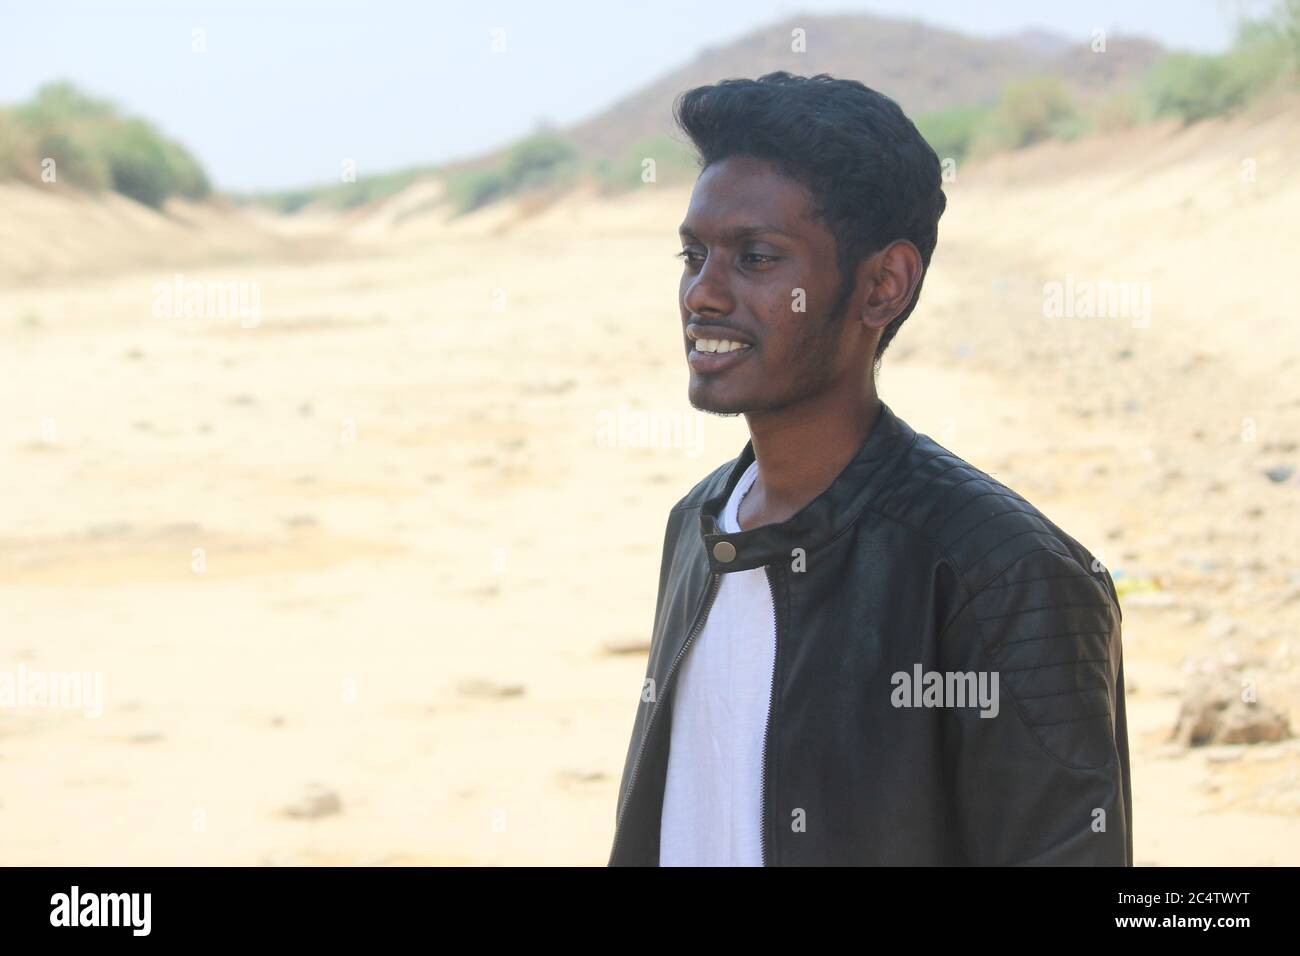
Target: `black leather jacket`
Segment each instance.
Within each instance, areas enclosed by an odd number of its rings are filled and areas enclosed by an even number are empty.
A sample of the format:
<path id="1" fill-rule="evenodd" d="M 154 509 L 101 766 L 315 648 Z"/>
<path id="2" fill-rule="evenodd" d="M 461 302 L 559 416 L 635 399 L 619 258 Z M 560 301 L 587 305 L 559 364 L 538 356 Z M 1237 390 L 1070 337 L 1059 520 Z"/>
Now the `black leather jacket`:
<path id="1" fill-rule="evenodd" d="M 857 454 L 826 491 L 786 522 L 726 535 L 719 530 L 720 511 L 753 457 L 752 445 L 696 485 L 668 514 L 648 669 L 620 783 L 611 865 L 657 865 L 675 674 L 702 628 L 723 573 L 764 566 L 772 588 L 777 642 L 763 769 L 763 858 L 766 865 L 988 865 L 1037 864 L 1132 865 L 1131 802 L 1118 599 L 1111 577 L 1090 553 L 1020 496 L 911 428 L 883 403 L 877 423 Z M 917 688 L 905 689 L 900 673 L 933 690 L 928 673 L 997 675 L 998 712 L 950 694 L 944 706 L 930 706 Z"/>

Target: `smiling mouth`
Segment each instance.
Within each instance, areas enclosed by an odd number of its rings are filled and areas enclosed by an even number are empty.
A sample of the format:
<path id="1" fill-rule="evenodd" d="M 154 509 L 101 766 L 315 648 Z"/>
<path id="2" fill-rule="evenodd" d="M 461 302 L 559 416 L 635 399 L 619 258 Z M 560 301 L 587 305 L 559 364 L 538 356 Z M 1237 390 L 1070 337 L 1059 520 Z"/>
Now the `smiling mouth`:
<path id="1" fill-rule="evenodd" d="M 751 348 L 748 344 L 730 340 L 720 339 L 699 339 L 693 341 L 693 351 L 705 353 L 722 353 Z"/>
<path id="2" fill-rule="evenodd" d="M 749 344 L 723 339 L 694 339 L 688 355 L 688 365 L 694 372 L 704 374 L 714 374 L 730 369 L 744 361 L 753 350 Z"/>

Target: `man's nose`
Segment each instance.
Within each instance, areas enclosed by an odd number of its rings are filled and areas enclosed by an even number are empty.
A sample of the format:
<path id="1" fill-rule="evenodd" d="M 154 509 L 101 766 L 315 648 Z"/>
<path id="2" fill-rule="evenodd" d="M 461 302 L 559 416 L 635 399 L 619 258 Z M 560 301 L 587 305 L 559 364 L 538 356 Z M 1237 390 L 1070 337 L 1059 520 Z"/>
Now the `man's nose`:
<path id="1" fill-rule="evenodd" d="M 697 273 L 689 277 L 683 301 L 685 308 L 695 315 L 729 315 L 734 309 L 734 300 L 725 263 L 725 257 L 718 254 L 709 254 Z"/>

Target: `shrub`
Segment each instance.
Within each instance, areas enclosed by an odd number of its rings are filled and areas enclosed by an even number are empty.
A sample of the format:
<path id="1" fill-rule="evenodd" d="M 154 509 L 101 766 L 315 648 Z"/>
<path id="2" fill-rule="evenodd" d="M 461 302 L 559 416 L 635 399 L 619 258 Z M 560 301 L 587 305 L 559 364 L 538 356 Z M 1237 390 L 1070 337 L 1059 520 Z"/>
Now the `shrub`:
<path id="1" fill-rule="evenodd" d="M 923 115 L 917 121 L 918 129 L 941 159 L 952 158 L 960 161 L 969 154 L 983 125 L 988 122 L 992 108 L 987 106 L 963 106 Z"/>
<path id="2" fill-rule="evenodd" d="M 1244 103 L 1248 91 L 1240 75 L 1230 71 L 1226 56 L 1180 53 L 1167 56 L 1155 65 L 1146 81 L 1146 93 L 1151 114 L 1156 117 L 1173 116 L 1190 123 L 1231 111 Z"/>
<path id="3" fill-rule="evenodd" d="M 1107 132 L 1130 128 L 1142 122 L 1144 117 L 1142 100 L 1133 90 L 1119 90 L 1094 102 L 1087 111 L 1089 125 L 1098 131 Z"/>
<path id="4" fill-rule="evenodd" d="M 1058 76 L 1042 76 L 1010 84 L 1004 90 L 987 123 L 977 136 L 975 145 L 985 149 L 1019 149 L 1050 138 L 1074 138 L 1086 130 L 1086 121 L 1077 107 L 1066 83 Z"/>
<path id="5" fill-rule="evenodd" d="M 603 156 L 593 159 L 587 168 L 605 193 L 625 192 L 643 185 L 642 175 L 646 159 L 654 159 L 655 183 L 689 183 L 698 171 L 695 154 L 689 145 L 669 135 L 660 135 L 642 140 L 627 148 L 617 157 Z"/>
<path id="6" fill-rule="evenodd" d="M 523 140 L 508 151 L 501 168 L 502 188 L 506 193 L 514 193 L 545 186 L 559 186 L 572 179 L 577 170 L 577 155 L 572 143 L 563 137 L 548 133 L 540 133 Z"/>
<path id="7" fill-rule="evenodd" d="M 209 195 L 211 186 L 199 163 L 182 146 L 161 136 L 152 125 L 141 119 L 123 116 L 113 104 L 87 95 L 68 82 L 55 82 L 40 88 L 30 101 L 0 115 L 0 176 L 39 181 L 40 161 L 47 157 L 55 160 L 58 180 L 91 190 L 112 189 L 150 206 L 158 207 L 173 194 L 196 199 Z"/>
<path id="8" fill-rule="evenodd" d="M 110 125 L 105 131 L 102 147 L 107 157 L 113 190 L 149 206 L 160 207 L 171 191 L 170 173 L 165 152 L 153 131 L 142 120 Z"/>
<path id="9" fill-rule="evenodd" d="M 577 153 L 571 142 L 565 138 L 549 132 L 540 132 L 514 145 L 494 166 L 461 171 L 447 177 L 447 189 L 458 214 L 470 212 L 502 197 L 542 187 L 559 187 L 572 180 L 578 171 Z"/>
<path id="10" fill-rule="evenodd" d="M 1241 23 L 1232 48 L 1222 55 L 1172 54 L 1158 63 L 1146 80 L 1144 91 L 1149 114 L 1155 117 L 1172 116 L 1189 123 L 1237 111 L 1254 99 L 1300 79 L 1300 0 L 1281 0 L 1270 18 Z"/>

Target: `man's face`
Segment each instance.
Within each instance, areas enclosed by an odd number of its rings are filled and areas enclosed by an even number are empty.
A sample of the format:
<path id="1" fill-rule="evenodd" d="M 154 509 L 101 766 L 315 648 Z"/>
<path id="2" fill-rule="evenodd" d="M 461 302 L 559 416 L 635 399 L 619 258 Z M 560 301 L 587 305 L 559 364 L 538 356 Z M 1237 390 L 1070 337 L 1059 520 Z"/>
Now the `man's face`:
<path id="1" fill-rule="evenodd" d="M 714 413 L 731 414 L 782 409 L 832 387 L 847 374 L 860 371 L 861 323 L 828 315 L 840 287 L 834 237 L 824 223 L 813 218 L 813 198 L 806 188 L 782 176 L 771 164 L 748 157 L 732 157 L 709 166 L 698 179 L 680 231 L 684 263 L 679 298 L 690 377 L 688 395 L 693 407 Z"/>

